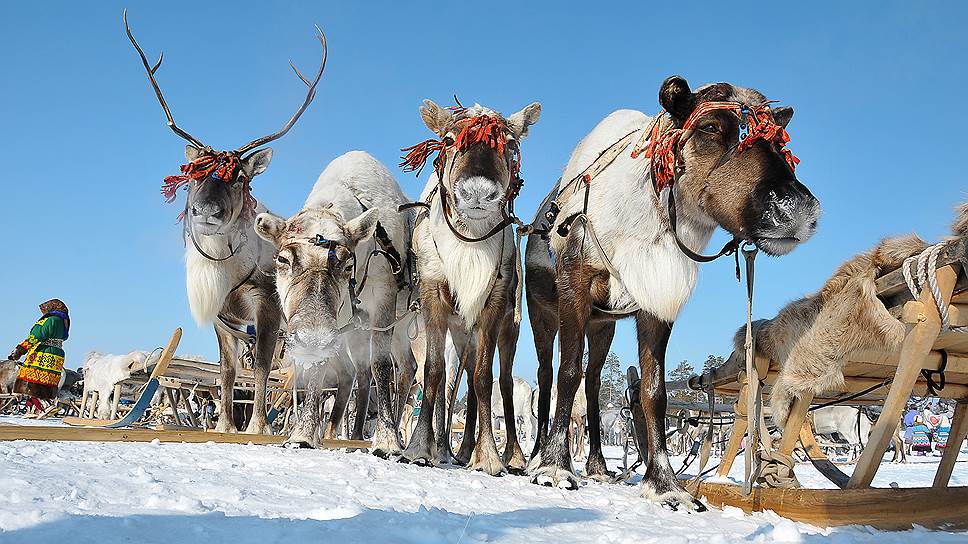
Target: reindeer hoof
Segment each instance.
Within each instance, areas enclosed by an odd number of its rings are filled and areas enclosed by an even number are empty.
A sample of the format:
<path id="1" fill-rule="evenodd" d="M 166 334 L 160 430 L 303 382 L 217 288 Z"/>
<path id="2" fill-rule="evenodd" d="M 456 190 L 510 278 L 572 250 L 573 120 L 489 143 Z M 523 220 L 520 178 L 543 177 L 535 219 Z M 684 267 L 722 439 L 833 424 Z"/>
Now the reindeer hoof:
<path id="1" fill-rule="evenodd" d="M 586 475 L 587 478 L 601 483 L 614 483 L 617 476 L 615 472 L 611 471 L 605 471 Z"/>
<path id="2" fill-rule="evenodd" d="M 295 449 L 315 449 L 314 445 L 307 441 L 303 440 L 298 440 L 294 441 L 289 441 L 285 442 L 284 446 L 288 448 Z"/>
<path id="3" fill-rule="evenodd" d="M 508 466 L 507 469 L 508 474 L 515 476 L 527 476 L 527 470 L 522 467 L 518 467 Z"/>
<path id="4" fill-rule="evenodd" d="M 392 455 L 397 455 L 401 452 L 395 452 L 387 450 L 380 448 L 375 448 L 371 451 L 373 455 L 385 460 L 389 459 Z M 350 451 L 355 451 L 353 450 L 347 450 Z"/>
<path id="5" fill-rule="evenodd" d="M 532 483 L 539 485 L 574 491 L 579 488 L 578 481 L 574 474 L 564 470 L 558 469 L 553 470 L 536 474 L 532 479 Z"/>
<path id="6" fill-rule="evenodd" d="M 678 511 L 681 507 L 687 511 L 704 512 L 708 510 L 705 505 L 683 489 L 675 489 L 660 493 L 655 493 L 647 482 L 643 482 L 643 487 L 642 496 L 647 499 L 673 511 Z"/>

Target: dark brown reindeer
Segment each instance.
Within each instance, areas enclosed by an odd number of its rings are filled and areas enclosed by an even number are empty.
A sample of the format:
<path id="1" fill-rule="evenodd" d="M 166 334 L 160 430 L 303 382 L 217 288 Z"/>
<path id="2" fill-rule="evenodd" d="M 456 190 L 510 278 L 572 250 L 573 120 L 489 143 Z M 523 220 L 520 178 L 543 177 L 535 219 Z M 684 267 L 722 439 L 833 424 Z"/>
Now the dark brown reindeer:
<path id="1" fill-rule="evenodd" d="M 169 202 L 174 201 L 178 188 L 185 186 L 188 193 L 183 217 L 186 248 L 187 288 L 192 315 L 200 324 L 214 322 L 221 362 L 221 411 L 216 430 L 235 433 L 236 426 L 233 420 L 233 392 L 240 341 L 245 342 L 250 337 L 242 330 L 253 324 L 256 332 L 253 349 L 256 386 L 253 412 L 245 432 L 259 434 L 269 432 L 266 409 L 267 382 L 281 319 L 280 307 L 272 276 L 264 273 L 273 269 L 275 247 L 257 236 L 253 227 L 255 214 L 268 211 L 251 196 L 251 180 L 266 170 L 272 156 L 272 150 L 263 146 L 285 135 L 293 126 L 312 101 L 325 67 L 327 50 L 325 37 L 317 26 L 317 36 L 323 48 L 321 64 L 313 80 L 308 80 L 290 63 L 299 78 L 309 88 L 305 100 L 285 125 L 275 133 L 256 139 L 233 151 L 219 151 L 203 144 L 176 124 L 155 77 L 163 59 L 163 53 L 152 66 L 129 28 L 125 12 L 123 17 L 128 37 L 138 54 L 172 131 L 189 142 L 184 152 L 189 163 L 181 167 L 184 175 L 166 178 L 163 193 Z"/>
<path id="2" fill-rule="evenodd" d="M 551 380 L 551 346 L 556 330 L 561 338 L 556 414 L 549 434 L 544 435 L 529 468 L 537 484 L 577 486 L 568 446 L 568 419 L 582 374 L 580 364 L 586 336 L 589 340 L 589 371 L 586 388 L 592 446 L 587 469 L 594 475 L 606 475 L 593 410 L 598 404 L 600 368 L 618 318 L 635 317 L 642 379 L 639 395 L 647 421 L 648 460 L 642 495 L 673 507 L 702 508 L 679 484 L 669 462 L 665 439 L 665 352 L 674 321 L 693 290 L 701 251 L 718 225 L 736 237 L 723 252 L 737 247 L 737 240 L 748 240 L 770 255 L 784 255 L 813 234 L 820 211 L 818 200 L 794 176 L 796 160 L 784 146 L 788 138 L 784 129 L 794 113 L 791 108 L 771 108 L 760 92 L 721 82 L 692 91 L 684 79 L 675 75 L 662 84 L 658 97 L 666 115 L 651 119 L 638 111 L 620 110 L 606 117 L 575 149 L 561 180 L 538 214 L 552 210 L 548 241 L 531 238 L 526 259 L 529 308 L 539 357 L 539 419 L 547 420 Z M 647 141 L 646 160 L 637 156 Z"/>
<path id="3" fill-rule="evenodd" d="M 507 468 L 498 454 L 493 435 L 490 401 L 493 379 L 491 368 L 495 347 L 507 317 L 516 275 L 514 261 L 516 255 L 513 227 L 513 201 L 520 186 L 519 170 L 519 143 L 539 117 L 541 105 L 534 103 L 508 118 L 479 105 L 449 111 L 427 100 L 420 111 L 425 125 L 438 136 L 410 149 L 403 165 L 416 171 L 435 151 L 434 170 L 421 197 L 427 210 L 421 212 L 413 234 L 413 249 L 417 258 L 421 303 L 426 324 L 427 346 L 423 406 L 433 407 L 442 389 L 445 338 L 448 329 L 459 346 L 466 335 L 468 348 L 462 353 L 476 395 L 479 430 L 468 467 L 497 476 Z M 422 410 L 413 436 L 402 458 L 407 461 L 430 464 L 439 462 L 438 446 L 432 424 L 434 409 Z M 513 425 L 509 424 L 507 458 L 523 468 L 523 458 Z M 511 355 L 507 360 L 502 353 L 501 384 L 505 399 L 512 400 Z"/>

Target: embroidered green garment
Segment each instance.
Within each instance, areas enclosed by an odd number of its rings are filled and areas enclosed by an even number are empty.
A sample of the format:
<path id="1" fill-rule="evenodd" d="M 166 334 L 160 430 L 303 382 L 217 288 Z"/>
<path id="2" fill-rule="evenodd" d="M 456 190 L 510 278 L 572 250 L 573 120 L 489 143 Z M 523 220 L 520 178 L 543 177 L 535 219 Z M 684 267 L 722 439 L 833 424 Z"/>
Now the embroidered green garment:
<path id="1" fill-rule="evenodd" d="M 18 379 L 42 385 L 58 385 L 64 368 L 65 353 L 62 346 L 66 336 L 65 322 L 59 315 L 46 315 L 36 322 L 28 336 L 20 345 L 24 349 L 28 352 L 18 374 Z"/>

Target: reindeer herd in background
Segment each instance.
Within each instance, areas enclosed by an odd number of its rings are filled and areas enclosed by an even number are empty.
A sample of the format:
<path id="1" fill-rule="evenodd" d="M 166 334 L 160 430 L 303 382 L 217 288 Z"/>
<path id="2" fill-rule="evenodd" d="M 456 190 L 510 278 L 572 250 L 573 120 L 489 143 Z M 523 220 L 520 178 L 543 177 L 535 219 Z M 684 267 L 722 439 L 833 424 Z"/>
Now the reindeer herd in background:
<path id="1" fill-rule="evenodd" d="M 266 433 L 266 382 L 280 329 L 287 359 L 297 364 L 307 391 L 290 441 L 310 446 L 334 435 L 355 383 L 358 402 L 352 438 L 361 438 L 371 380 L 375 383 L 376 425 L 371 437 L 373 454 L 428 466 L 456 462 L 492 475 L 526 472 L 536 483 L 578 488 L 570 444 L 571 417 L 583 376 L 590 444 L 586 475 L 609 478 L 601 445 L 600 376 L 618 319 L 635 318 L 642 378 L 638 393 L 644 414 L 647 449 L 643 495 L 660 503 L 702 508 L 677 481 L 665 448 L 665 353 L 674 320 L 694 289 L 700 253 L 717 227 L 774 255 L 785 254 L 814 233 L 820 204 L 795 177 L 796 159 L 785 147 L 792 108 L 771 107 L 757 90 L 719 83 L 692 90 L 682 77 L 669 77 L 658 90 L 664 113 L 655 117 L 623 109 L 604 118 L 575 148 L 559 182 L 555 184 L 530 225 L 519 220 L 514 205 L 522 184 L 520 171 L 523 143 L 542 112 L 537 101 L 508 116 L 481 105 L 444 108 L 427 99 L 419 113 L 434 137 L 404 150 L 403 169 L 419 173 L 429 160 L 432 168 L 419 201 L 411 203 L 388 168 L 364 151 L 352 151 L 334 159 L 317 179 L 302 209 L 287 220 L 274 214 L 252 197 L 251 182 L 268 167 L 273 152 L 266 145 L 286 134 L 313 99 L 326 64 L 326 39 L 317 28 L 323 58 L 312 80 L 293 68 L 308 90 L 303 104 L 280 130 L 231 151 L 213 150 L 176 125 L 155 78 L 162 59 L 151 65 L 130 30 L 124 23 L 173 132 L 188 141 L 183 175 L 167 178 L 164 191 L 170 202 L 180 187 L 188 190 L 183 217 L 189 302 L 195 320 L 214 323 L 222 370 L 219 430 L 233 432 L 232 392 L 241 331 L 255 325 L 255 401 L 246 433 Z M 515 414 L 516 387 L 511 373 L 522 312 L 522 290 L 526 294 L 539 362 L 534 448 L 527 456 L 517 440 L 516 417 L 507 417 L 504 453 L 497 450 L 492 414 Z M 467 419 L 461 448 L 451 454 L 449 418 L 443 415 L 453 396 L 456 359 L 467 372 Z M 423 391 L 422 407 L 411 436 L 400 428 L 415 376 Z M 335 376 L 338 392 L 327 423 L 323 417 L 323 375 Z M 554 403 L 552 356 L 555 336 L 559 337 L 560 357 Z M 494 351 L 499 352 L 499 396 L 492 395 Z M 587 338 L 589 361 L 584 374 L 581 364 Z M 528 236 L 521 266 L 521 237 Z"/>

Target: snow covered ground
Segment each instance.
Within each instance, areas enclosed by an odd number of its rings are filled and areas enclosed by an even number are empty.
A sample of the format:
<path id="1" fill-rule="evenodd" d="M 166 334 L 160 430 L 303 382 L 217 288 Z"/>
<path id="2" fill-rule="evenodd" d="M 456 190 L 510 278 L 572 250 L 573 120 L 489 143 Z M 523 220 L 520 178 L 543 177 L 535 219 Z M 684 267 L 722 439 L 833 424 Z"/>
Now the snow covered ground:
<path id="1" fill-rule="evenodd" d="M 18 441 L 0 443 L 0 542 L 28 543 L 197 542 L 218 543 L 330 542 L 449 543 L 493 542 L 696 543 L 764 542 L 905 543 L 916 540 L 920 544 L 968 541 L 968 535 L 918 530 L 889 534 L 862 527 L 823 530 L 785 520 L 770 513 L 746 516 L 737 510 L 690 514 L 662 509 L 639 498 L 636 486 L 587 483 L 575 492 L 534 486 L 524 477 L 495 478 L 457 468 L 428 469 L 381 460 L 367 454 L 222 444 L 147 444 Z M 885 465 L 875 485 L 930 485 L 937 458 L 916 458 L 910 465 Z M 808 466 L 799 465 L 797 473 L 804 485 L 818 488 L 824 479 Z M 952 483 L 968 486 L 968 462 L 957 463 Z M 610 463 L 617 464 L 622 450 L 609 447 Z M 682 459 L 672 459 L 676 469 Z M 0 417 L 0 424 L 14 422 Z"/>

